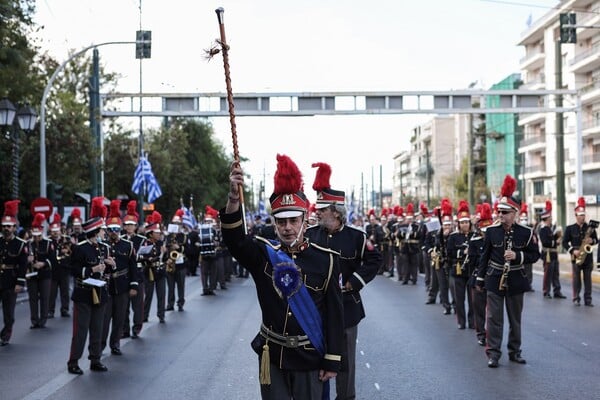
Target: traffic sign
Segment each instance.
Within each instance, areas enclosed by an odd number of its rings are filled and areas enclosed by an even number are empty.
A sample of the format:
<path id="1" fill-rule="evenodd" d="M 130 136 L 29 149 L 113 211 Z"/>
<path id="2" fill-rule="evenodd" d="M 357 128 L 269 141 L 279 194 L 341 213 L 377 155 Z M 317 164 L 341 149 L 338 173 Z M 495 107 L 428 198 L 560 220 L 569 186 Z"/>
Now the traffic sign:
<path id="1" fill-rule="evenodd" d="M 41 197 L 33 200 L 30 207 L 30 210 L 33 215 L 40 213 L 44 214 L 47 220 L 51 217 L 53 210 L 53 205 L 50 200 L 46 198 Z"/>

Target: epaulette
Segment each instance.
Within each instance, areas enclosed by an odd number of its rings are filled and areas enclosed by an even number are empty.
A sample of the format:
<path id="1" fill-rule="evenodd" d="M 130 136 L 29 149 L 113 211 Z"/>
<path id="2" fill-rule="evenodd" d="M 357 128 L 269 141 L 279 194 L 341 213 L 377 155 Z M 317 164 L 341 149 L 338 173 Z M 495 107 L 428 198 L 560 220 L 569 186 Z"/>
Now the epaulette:
<path id="1" fill-rule="evenodd" d="M 310 242 L 310 245 L 315 248 L 325 252 L 331 253 L 339 256 L 340 254 L 340 253 L 330 248 L 323 247 L 319 245 L 314 243 L 315 242 Z"/>
<path id="2" fill-rule="evenodd" d="M 15 236 L 16 239 L 21 242 L 25 244 L 28 242 L 23 239 L 17 236 Z"/>
<path id="3" fill-rule="evenodd" d="M 459 231 L 455 230 L 451 232 L 450 232 L 448 236 L 451 236 L 459 233 Z"/>
<path id="4" fill-rule="evenodd" d="M 468 240 L 473 241 L 479 240 L 483 238 L 482 236 L 478 236 L 474 235 Z"/>
<path id="5" fill-rule="evenodd" d="M 362 229 L 364 228 L 357 227 L 353 225 L 349 225 L 345 224 L 344 227 L 350 228 L 360 232 L 361 233 L 366 236 L 366 232 Z"/>
<path id="6" fill-rule="evenodd" d="M 89 241 L 86 239 L 85 240 L 78 242 L 77 245 L 82 245 L 87 242 Z"/>
<path id="7" fill-rule="evenodd" d="M 258 241 L 262 242 L 274 249 L 277 250 L 278 250 L 282 247 L 281 246 L 280 242 L 276 242 L 276 244 L 270 241 L 270 240 L 260 236 L 254 236 L 254 239 Z"/>
<path id="8" fill-rule="evenodd" d="M 129 240 L 124 238 L 120 238 L 120 240 L 121 240 L 132 245 L 133 247 L 133 242 Z"/>

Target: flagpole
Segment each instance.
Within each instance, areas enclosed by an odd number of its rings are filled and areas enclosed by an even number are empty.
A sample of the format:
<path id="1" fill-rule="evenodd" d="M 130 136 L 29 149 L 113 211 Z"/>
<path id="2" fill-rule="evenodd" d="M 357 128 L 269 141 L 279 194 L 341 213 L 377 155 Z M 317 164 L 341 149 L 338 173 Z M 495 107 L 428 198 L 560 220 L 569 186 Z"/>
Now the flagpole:
<path id="1" fill-rule="evenodd" d="M 220 29 L 220 40 L 221 50 L 223 57 L 226 87 L 232 137 L 234 161 L 238 164 L 240 162 L 236 128 L 234 107 L 233 94 L 231 83 L 229 64 L 228 53 L 229 47 L 226 41 L 224 22 L 224 8 L 220 7 L 215 10 L 217 15 Z M 240 201 L 243 220 L 244 231 L 247 235 L 248 231 L 246 221 L 244 195 L 243 186 L 240 184 L 239 191 Z"/>

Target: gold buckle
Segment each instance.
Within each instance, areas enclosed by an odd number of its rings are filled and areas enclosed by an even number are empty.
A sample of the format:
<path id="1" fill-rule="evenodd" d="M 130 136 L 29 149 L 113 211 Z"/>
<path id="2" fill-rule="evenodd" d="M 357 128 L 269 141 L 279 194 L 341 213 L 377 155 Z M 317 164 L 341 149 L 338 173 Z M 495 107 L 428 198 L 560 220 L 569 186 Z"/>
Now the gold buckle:
<path id="1" fill-rule="evenodd" d="M 298 338 L 295 336 L 290 336 L 286 337 L 286 347 L 293 348 L 299 347 L 298 346 Z"/>

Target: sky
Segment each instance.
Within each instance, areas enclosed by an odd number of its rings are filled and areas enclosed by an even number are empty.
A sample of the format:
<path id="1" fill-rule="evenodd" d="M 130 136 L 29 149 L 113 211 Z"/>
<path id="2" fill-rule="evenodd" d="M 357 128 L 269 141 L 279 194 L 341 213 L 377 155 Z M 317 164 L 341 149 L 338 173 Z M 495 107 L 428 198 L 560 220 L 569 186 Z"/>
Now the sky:
<path id="1" fill-rule="evenodd" d="M 220 34 L 215 8 L 224 7 L 233 92 L 255 92 L 459 90 L 476 81 L 475 88 L 485 89 L 519 70 L 519 61 L 526 53 L 517 44 L 530 19 L 534 22 L 559 3 L 555 0 L 422 0 L 416 1 L 400 0 L 366 1 L 352 0 L 223 0 L 219 1 L 193 0 L 141 0 L 141 28 L 152 31 L 152 57 L 142 63 L 142 88 L 145 93 L 194 93 L 226 91 L 222 55 L 207 63 L 203 51 L 212 46 Z M 381 170 L 384 189 L 392 189 L 393 156 L 408 149 L 411 129 L 432 117 L 423 115 L 371 115 L 365 116 L 278 117 L 236 117 L 239 153 L 250 161 L 244 165 L 245 172 L 251 174 L 254 185 L 265 179 L 267 198 L 272 190 L 272 183 L 277 153 L 289 155 L 302 170 L 307 196 L 314 201 L 314 193 L 311 188 L 315 174 L 312 162 L 326 162 L 332 166 L 331 186 L 335 189 L 360 192 L 361 182 L 378 190 Z M 114 41 L 133 41 L 140 26 L 140 0 L 38 0 L 35 22 L 44 27 L 40 32 L 41 46 L 59 61 L 67 60 L 70 50 L 79 50 L 92 44 Z M 118 92 L 137 93 L 140 87 L 139 60 L 135 60 L 134 45 L 108 45 L 100 48 L 100 59 L 106 70 L 120 73 Z M 217 140 L 231 153 L 231 130 L 228 118 L 211 118 Z M 145 126 L 157 126 L 161 120 L 149 118 L 144 121 Z"/>

